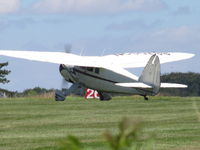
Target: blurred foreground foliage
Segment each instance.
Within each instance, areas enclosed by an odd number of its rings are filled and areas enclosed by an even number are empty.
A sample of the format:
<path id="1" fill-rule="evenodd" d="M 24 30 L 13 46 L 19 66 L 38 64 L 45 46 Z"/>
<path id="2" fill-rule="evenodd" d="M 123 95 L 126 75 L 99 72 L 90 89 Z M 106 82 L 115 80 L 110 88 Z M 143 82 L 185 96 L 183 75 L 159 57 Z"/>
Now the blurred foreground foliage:
<path id="1" fill-rule="evenodd" d="M 104 136 L 106 141 L 107 149 L 114 150 L 153 150 L 154 148 L 154 140 L 152 136 L 148 136 L 144 134 L 143 129 L 143 125 L 141 122 L 132 120 L 130 119 L 124 118 L 122 122 L 119 123 L 119 133 L 115 135 L 108 131 L 104 133 Z M 84 145 L 84 143 L 81 143 L 79 139 L 77 137 L 73 136 L 69 136 L 60 141 L 58 150 L 88 150 L 92 149 L 88 146 Z"/>

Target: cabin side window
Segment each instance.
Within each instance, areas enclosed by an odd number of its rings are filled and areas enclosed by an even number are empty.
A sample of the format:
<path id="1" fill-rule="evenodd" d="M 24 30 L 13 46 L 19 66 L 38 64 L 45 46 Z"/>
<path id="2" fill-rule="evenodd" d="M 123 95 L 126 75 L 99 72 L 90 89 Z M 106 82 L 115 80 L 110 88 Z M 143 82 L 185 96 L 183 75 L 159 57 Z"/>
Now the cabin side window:
<path id="1" fill-rule="evenodd" d="M 99 74 L 100 70 L 99 68 L 95 68 L 95 73 Z"/>

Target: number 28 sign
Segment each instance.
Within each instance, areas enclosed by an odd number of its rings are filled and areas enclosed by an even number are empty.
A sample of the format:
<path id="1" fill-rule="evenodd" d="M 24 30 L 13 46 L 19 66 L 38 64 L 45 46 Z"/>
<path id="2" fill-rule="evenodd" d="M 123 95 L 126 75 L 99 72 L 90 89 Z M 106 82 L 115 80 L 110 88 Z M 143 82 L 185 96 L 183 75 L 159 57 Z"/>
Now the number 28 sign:
<path id="1" fill-rule="evenodd" d="M 97 91 L 92 89 L 86 89 L 86 91 L 85 98 L 88 99 L 99 99 L 99 95 Z"/>

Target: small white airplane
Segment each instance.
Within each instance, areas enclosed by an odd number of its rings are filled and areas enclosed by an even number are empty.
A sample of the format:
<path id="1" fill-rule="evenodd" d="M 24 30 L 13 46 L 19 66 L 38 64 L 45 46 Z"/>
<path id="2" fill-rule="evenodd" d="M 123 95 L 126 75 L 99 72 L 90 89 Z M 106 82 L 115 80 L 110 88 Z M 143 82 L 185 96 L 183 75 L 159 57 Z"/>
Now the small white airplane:
<path id="1" fill-rule="evenodd" d="M 55 96 L 56 100 L 64 100 L 66 96 L 72 93 L 76 93 L 77 89 L 84 88 L 88 88 L 96 90 L 99 94 L 100 100 L 110 100 L 112 94 L 133 95 L 139 95 L 144 96 L 145 100 L 148 100 L 147 96 L 153 96 L 157 94 L 161 88 L 187 88 L 187 85 L 180 84 L 174 83 L 160 83 L 160 64 L 182 60 L 192 58 L 195 54 L 185 53 L 173 53 L 175 52 L 159 53 L 150 52 L 144 53 L 128 53 L 115 55 L 97 56 L 81 56 L 73 54 L 61 52 L 51 52 L 29 51 L 2 50 L 1 50 L 0 51 L 0 55 L 36 61 L 47 62 L 51 63 L 60 64 L 59 70 L 61 74 L 67 82 L 71 82 L 72 86 L 69 88 L 68 92 L 64 93 L 60 91 L 56 91 Z M 139 67 L 145 67 L 140 77 L 138 77 L 125 69 L 126 68 L 136 68 Z"/>

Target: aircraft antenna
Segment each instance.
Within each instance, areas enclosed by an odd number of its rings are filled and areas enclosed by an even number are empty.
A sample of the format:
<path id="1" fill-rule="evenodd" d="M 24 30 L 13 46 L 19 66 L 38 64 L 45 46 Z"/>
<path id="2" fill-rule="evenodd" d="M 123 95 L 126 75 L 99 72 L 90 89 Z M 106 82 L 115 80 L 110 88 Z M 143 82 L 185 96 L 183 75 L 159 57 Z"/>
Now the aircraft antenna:
<path id="1" fill-rule="evenodd" d="M 101 56 L 103 56 L 105 52 L 106 49 L 104 48 L 101 54 Z"/>
<path id="2" fill-rule="evenodd" d="M 84 52 L 84 48 L 82 48 L 79 55 L 82 56 Z"/>

